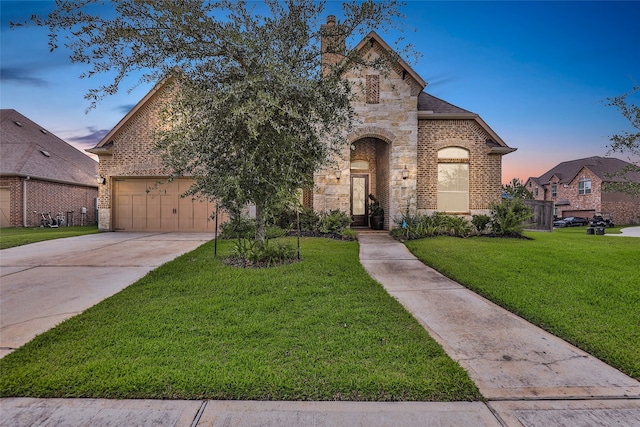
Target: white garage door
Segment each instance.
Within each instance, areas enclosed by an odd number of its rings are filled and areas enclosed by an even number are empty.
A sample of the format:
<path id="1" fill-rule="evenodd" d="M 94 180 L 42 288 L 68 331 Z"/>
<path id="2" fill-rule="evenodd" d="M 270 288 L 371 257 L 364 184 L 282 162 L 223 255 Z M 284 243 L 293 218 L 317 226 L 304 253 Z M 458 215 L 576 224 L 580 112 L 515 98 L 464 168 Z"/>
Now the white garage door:
<path id="1" fill-rule="evenodd" d="M 10 218 L 10 189 L 0 188 L 0 227 L 11 227 Z"/>
<path id="2" fill-rule="evenodd" d="M 159 185 L 157 180 L 153 179 L 134 178 L 116 179 L 114 181 L 114 230 L 119 231 L 162 231 L 209 232 L 215 231 L 215 221 L 210 219 L 216 208 L 215 203 L 204 201 L 194 200 L 190 197 L 180 197 L 190 186 L 193 181 L 185 179 L 179 179 L 169 183 L 165 182 Z M 226 216 L 221 214 L 218 220 L 218 225 L 226 220 Z"/>

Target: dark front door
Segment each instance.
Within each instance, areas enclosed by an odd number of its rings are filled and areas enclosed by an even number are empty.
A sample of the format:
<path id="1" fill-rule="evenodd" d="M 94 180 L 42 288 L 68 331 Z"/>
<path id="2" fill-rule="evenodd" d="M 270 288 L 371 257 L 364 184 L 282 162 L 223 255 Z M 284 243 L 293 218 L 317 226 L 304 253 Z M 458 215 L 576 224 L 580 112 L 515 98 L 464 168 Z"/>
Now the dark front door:
<path id="1" fill-rule="evenodd" d="M 369 190 L 369 177 L 365 174 L 351 174 L 351 214 L 354 221 L 352 225 L 355 226 L 368 226 L 368 213 L 367 198 Z"/>

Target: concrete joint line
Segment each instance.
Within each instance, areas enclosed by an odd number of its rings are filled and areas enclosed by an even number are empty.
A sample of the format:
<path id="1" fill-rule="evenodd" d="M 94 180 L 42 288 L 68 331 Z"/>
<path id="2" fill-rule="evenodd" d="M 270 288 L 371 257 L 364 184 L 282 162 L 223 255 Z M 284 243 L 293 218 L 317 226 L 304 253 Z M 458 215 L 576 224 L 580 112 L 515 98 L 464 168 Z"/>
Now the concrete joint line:
<path id="1" fill-rule="evenodd" d="M 507 398 L 508 397 L 498 398 L 487 398 L 485 404 L 489 406 L 493 402 L 497 403 L 504 402 L 542 402 L 546 401 L 551 402 L 574 401 L 605 401 L 609 400 L 613 401 L 620 400 L 640 400 L 640 396 L 635 396 L 621 395 L 613 396 L 609 395 L 605 396 L 598 396 L 595 395 L 591 396 L 538 396 L 540 397 L 532 396 L 527 396 Z"/>
<path id="2" fill-rule="evenodd" d="M 487 408 L 496 419 L 500 425 L 504 427 L 508 427 L 508 425 L 503 419 L 498 412 L 493 408 L 491 404 L 491 400 L 489 400 L 485 402 L 484 403 Z"/>
<path id="3" fill-rule="evenodd" d="M 204 412 L 206 406 L 208 402 L 206 399 L 205 401 L 203 401 L 197 413 L 194 418 L 193 423 L 192 421 L 191 427 L 197 427 L 198 424 Z"/>
<path id="4" fill-rule="evenodd" d="M 33 317 L 23 321 L 10 324 L 7 324 L 2 326 L 3 328 L 8 327 L 10 327 L 27 323 L 31 322 L 35 320 L 48 319 L 54 317 L 58 317 L 64 315 L 72 315 L 74 316 L 81 313 L 83 311 L 74 311 L 70 312 L 56 313 L 51 315 L 45 316 Z"/>
<path id="5" fill-rule="evenodd" d="M 24 270 L 19 270 L 6 274 L 2 274 L 1 277 L 7 277 L 12 275 L 22 273 L 31 270 L 35 268 L 41 267 L 40 265 L 37 265 L 33 266 L 23 266 L 26 267 Z M 10 267 L 8 266 L 1 266 L 0 264 L 0 268 L 6 267 Z M 24 267 L 22 266 L 14 266 L 17 267 Z"/>

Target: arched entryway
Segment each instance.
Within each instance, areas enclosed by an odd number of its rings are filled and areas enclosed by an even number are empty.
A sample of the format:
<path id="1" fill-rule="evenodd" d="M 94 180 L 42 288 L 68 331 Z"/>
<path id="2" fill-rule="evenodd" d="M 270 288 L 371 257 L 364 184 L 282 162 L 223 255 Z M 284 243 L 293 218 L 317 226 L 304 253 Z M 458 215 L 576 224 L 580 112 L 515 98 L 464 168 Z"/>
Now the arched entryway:
<path id="1" fill-rule="evenodd" d="M 351 188 L 350 193 L 351 214 L 354 221 L 353 227 L 369 226 L 368 195 L 373 194 L 379 201 L 383 209 L 388 213 L 389 201 L 389 162 L 390 144 L 383 140 L 375 137 L 367 137 L 356 140 L 351 144 L 350 163 Z M 385 214 L 385 229 L 388 229 L 389 221 Z"/>

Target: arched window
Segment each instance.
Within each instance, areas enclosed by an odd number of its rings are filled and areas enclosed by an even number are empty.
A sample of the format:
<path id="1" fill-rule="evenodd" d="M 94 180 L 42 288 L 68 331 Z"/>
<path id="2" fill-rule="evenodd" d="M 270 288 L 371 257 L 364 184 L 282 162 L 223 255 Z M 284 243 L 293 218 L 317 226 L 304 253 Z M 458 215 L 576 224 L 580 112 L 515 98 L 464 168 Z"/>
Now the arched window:
<path id="1" fill-rule="evenodd" d="M 463 148 L 457 147 L 448 147 L 438 150 L 438 185 L 437 208 L 439 211 L 452 213 L 469 213 L 469 151 Z"/>

